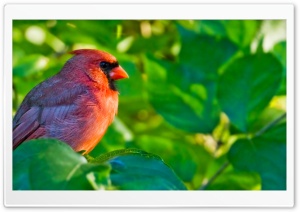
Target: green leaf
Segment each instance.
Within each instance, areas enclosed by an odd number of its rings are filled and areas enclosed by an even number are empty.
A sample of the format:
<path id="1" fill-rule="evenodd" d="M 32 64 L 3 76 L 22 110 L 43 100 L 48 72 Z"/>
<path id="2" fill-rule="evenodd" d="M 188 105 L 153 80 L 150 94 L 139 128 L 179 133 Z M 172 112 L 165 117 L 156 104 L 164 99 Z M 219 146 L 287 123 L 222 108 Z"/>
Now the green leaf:
<path id="1" fill-rule="evenodd" d="M 245 139 L 241 139 L 237 141 L 231 148 L 229 152 L 228 157 L 231 163 L 236 169 L 244 171 L 256 172 L 259 173 L 262 181 L 262 190 L 286 190 L 286 123 L 283 123 L 276 126 L 261 136 L 249 140 Z"/>
<path id="2" fill-rule="evenodd" d="M 58 140 L 50 139 L 38 139 L 36 140 L 26 141 L 13 152 L 13 189 L 16 190 L 86 190 L 97 189 L 91 172 L 95 171 L 104 178 L 108 175 L 109 168 L 107 165 L 99 164 L 88 164 L 85 158 L 76 152 L 68 145 Z"/>
<path id="3" fill-rule="evenodd" d="M 270 54 L 258 54 L 256 55 L 249 55 L 235 60 L 227 67 L 220 79 L 218 93 L 219 102 L 223 110 L 227 115 L 234 126 L 244 132 L 247 132 L 260 113 L 268 104 L 271 99 L 276 93 L 279 87 L 281 79 L 282 68 L 278 60 Z"/>
<path id="4" fill-rule="evenodd" d="M 197 175 L 197 180 L 201 182 L 207 169 L 210 162 L 213 158 L 202 146 L 198 145 L 193 145 L 188 143 L 181 140 L 169 140 L 165 138 L 144 135 L 135 139 L 135 144 L 140 148 L 144 150 L 161 156 L 163 159 L 175 172 L 183 181 L 187 182 L 192 181 L 195 175 Z M 200 161 L 205 161 L 205 163 L 200 163 Z"/>
<path id="5" fill-rule="evenodd" d="M 272 52 L 277 58 L 281 63 L 283 68 L 283 75 L 281 84 L 277 94 L 280 95 L 286 95 L 286 80 L 287 82 L 286 73 L 286 41 L 282 41 L 282 42 L 277 43 L 273 48 Z"/>
<path id="6" fill-rule="evenodd" d="M 231 40 L 242 48 L 250 46 L 251 43 L 255 37 L 257 33 L 260 26 L 260 21 L 254 20 L 224 20 L 226 21 L 222 21 L 225 28 L 228 36 L 230 40 Z"/>
<path id="7" fill-rule="evenodd" d="M 237 47 L 232 42 L 225 38 L 217 38 L 210 36 L 197 34 L 191 31 L 188 31 L 180 26 L 179 29 L 181 36 L 182 45 L 179 57 L 180 62 L 189 69 L 192 68 L 192 74 L 196 75 L 196 79 L 199 80 L 198 75 L 200 75 L 208 79 L 215 80 L 217 76 L 218 70 L 221 66 L 231 58 L 237 51 Z"/>
<path id="8" fill-rule="evenodd" d="M 186 190 L 184 185 L 169 166 L 166 165 L 161 158 L 153 154 L 148 153 L 140 150 L 134 149 L 125 149 L 121 150 L 118 150 L 104 154 L 92 161 L 92 163 L 102 163 L 104 162 L 108 164 L 112 167 L 110 175 L 111 183 L 114 189 L 129 190 Z"/>
<path id="9" fill-rule="evenodd" d="M 169 62 L 155 59 L 150 57 L 144 59 L 145 70 L 148 77 L 147 84 L 147 88 L 149 95 L 148 97 L 150 102 L 157 112 L 164 117 L 165 120 L 172 125 L 182 130 L 190 132 L 211 132 L 218 122 L 219 116 L 219 109 L 217 103 L 214 98 L 215 89 L 215 85 L 209 81 L 205 81 L 196 83 L 191 82 L 191 77 L 189 69 L 184 69 L 181 67 Z M 176 76 L 177 80 L 173 77 Z"/>

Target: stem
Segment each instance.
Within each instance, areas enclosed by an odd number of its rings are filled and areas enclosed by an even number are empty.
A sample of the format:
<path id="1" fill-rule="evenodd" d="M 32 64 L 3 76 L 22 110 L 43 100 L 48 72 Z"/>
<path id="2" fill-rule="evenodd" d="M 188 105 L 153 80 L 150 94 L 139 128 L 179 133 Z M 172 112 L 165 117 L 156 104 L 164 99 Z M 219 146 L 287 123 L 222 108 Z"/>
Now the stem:
<path id="1" fill-rule="evenodd" d="M 229 165 L 230 164 L 227 160 L 227 162 L 225 162 L 209 180 L 209 181 L 205 183 L 202 185 L 201 186 L 199 189 L 200 190 L 205 190 L 208 186 L 209 185 L 225 170 Z"/>
<path id="2" fill-rule="evenodd" d="M 95 159 L 91 156 L 87 154 L 82 155 L 85 157 L 88 162 L 90 162 L 94 160 Z"/>
<path id="3" fill-rule="evenodd" d="M 254 137 L 257 137 L 261 135 L 268 130 L 278 123 L 280 121 L 286 117 L 286 112 L 284 113 L 280 116 L 279 117 L 272 121 L 260 130 L 259 131 L 255 133 Z"/>

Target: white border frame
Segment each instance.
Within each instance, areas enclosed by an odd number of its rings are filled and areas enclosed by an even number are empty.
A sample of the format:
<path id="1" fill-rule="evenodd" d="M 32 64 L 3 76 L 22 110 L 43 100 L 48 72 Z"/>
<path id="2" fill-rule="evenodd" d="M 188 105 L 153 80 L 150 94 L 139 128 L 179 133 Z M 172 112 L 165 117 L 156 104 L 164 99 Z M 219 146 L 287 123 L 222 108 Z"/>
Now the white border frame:
<path id="1" fill-rule="evenodd" d="M 4 116 L 5 122 L 4 133 L 4 204 L 8 207 L 56 206 L 65 207 L 93 207 L 97 206 L 112 207 L 139 207 L 143 206 L 158 207 L 197 207 L 201 206 L 218 207 L 244 206 L 261 207 L 292 207 L 294 203 L 294 6 L 289 4 L 178 4 L 108 4 L 7 4 L 4 8 L 4 101 Z M 217 19 L 285 19 L 287 24 L 287 139 L 287 191 L 282 191 L 12 191 L 12 143 L 8 142 L 12 140 L 12 100 L 12 92 L 11 88 L 12 82 L 12 21 L 18 19 L 54 19 L 85 19 L 89 20 L 98 19 L 110 20 L 115 19 Z"/>

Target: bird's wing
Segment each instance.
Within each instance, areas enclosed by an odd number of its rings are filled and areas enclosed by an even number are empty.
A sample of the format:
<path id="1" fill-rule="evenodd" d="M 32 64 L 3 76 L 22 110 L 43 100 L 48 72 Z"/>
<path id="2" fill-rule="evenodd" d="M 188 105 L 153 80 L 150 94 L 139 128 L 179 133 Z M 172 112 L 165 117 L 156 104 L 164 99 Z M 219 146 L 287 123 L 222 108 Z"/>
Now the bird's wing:
<path id="1" fill-rule="evenodd" d="M 86 95 L 87 91 L 84 87 L 70 83 L 64 83 L 63 86 L 57 86 L 61 84 L 60 80 L 54 78 L 55 80 L 48 80 L 40 84 L 30 91 L 22 103 L 14 118 L 13 123 L 13 147 L 14 149 L 22 143 L 23 141 L 36 138 L 41 137 L 45 135 L 45 125 L 50 123 L 54 120 L 62 120 L 70 113 L 76 109 L 76 101 L 83 96 Z"/>

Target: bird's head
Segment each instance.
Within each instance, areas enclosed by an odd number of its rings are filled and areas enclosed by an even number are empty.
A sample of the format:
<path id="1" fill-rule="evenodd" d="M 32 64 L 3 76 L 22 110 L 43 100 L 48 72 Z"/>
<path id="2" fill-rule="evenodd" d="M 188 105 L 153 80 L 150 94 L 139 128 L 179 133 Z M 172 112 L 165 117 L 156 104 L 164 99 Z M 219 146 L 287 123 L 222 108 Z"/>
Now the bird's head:
<path id="1" fill-rule="evenodd" d="M 92 49 L 78 49 L 80 50 L 75 50 L 70 53 L 76 55 L 68 61 L 73 65 L 73 68 L 78 68 L 84 72 L 91 80 L 99 83 L 103 83 L 107 82 L 109 86 L 112 90 L 116 90 L 116 85 L 115 87 L 114 81 L 119 79 L 128 78 L 128 74 L 126 72 L 119 64 L 116 58 L 112 55 L 106 52 L 98 50 Z"/>

